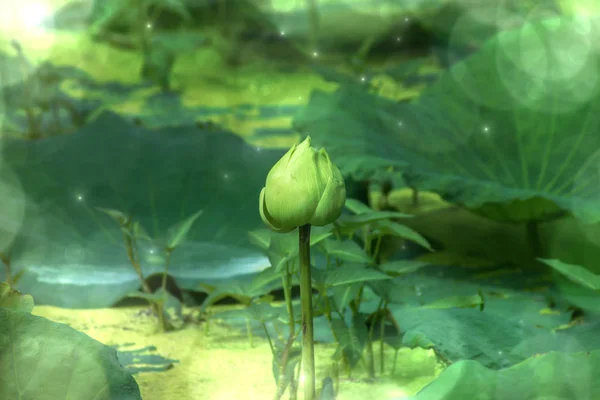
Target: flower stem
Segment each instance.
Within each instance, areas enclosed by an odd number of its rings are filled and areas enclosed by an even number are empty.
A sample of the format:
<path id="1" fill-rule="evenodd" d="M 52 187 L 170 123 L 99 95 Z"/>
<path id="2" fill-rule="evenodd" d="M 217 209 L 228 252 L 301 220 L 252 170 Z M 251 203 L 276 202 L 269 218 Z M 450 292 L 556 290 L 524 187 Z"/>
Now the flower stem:
<path id="1" fill-rule="evenodd" d="M 314 353 L 313 330 L 312 303 L 312 287 L 310 253 L 310 223 L 299 227 L 299 249 L 300 271 L 300 289 L 302 316 L 302 364 L 304 375 L 304 400 L 314 400 L 316 395 L 315 382 L 315 364 Z"/>
<path id="2" fill-rule="evenodd" d="M 161 286 L 163 297 L 162 302 L 158 308 L 160 325 L 163 332 L 170 330 L 171 324 L 165 318 L 165 312 L 167 304 L 168 297 L 167 286 L 167 279 L 170 259 L 173 249 L 167 248 L 165 251 L 165 264 L 162 279 Z"/>

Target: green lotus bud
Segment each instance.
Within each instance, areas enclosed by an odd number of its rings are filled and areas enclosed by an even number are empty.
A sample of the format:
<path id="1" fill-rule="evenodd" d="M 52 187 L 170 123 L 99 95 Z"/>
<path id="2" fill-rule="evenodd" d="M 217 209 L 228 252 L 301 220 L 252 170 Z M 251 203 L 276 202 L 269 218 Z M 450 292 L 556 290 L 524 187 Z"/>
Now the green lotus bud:
<path id="1" fill-rule="evenodd" d="M 300 226 L 308 224 L 316 226 L 323 226 L 333 222 L 340 216 L 346 199 L 346 191 L 343 178 L 339 170 L 331 161 L 325 149 L 317 150 L 311 146 L 311 140 L 308 136 L 302 143 L 293 146 L 272 168 L 268 174 L 265 186 L 260 193 L 259 206 L 261 217 L 265 224 L 275 231 L 280 232 L 288 232 Z"/>

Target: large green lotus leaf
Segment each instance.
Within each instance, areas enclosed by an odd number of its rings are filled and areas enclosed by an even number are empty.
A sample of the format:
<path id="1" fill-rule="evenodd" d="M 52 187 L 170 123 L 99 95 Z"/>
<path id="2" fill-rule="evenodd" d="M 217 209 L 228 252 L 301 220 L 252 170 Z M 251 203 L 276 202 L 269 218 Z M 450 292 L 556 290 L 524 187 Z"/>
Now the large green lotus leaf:
<path id="1" fill-rule="evenodd" d="M 172 254 L 169 271 L 183 288 L 195 288 L 198 284 L 256 272 L 269 265 L 266 257 L 248 241 L 248 231 L 263 226 L 257 210 L 258 196 L 266 175 L 283 151 L 254 148 L 227 131 L 207 132 L 190 125 L 152 130 L 137 126 L 112 113 L 104 113 L 75 133 L 36 141 L 0 140 L 0 162 L 18 184 L 11 184 L 25 200 L 24 213 L 14 213 L 14 220 L 4 226 L 14 228 L 5 235 L 13 235 L 12 264 L 14 273 L 27 268 L 16 288 L 33 296 L 37 304 L 48 304 L 66 307 L 108 307 L 140 285 L 128 259 L 119 225 L 96 207 L 118 210 L 132 215 L 153 238 L 165 237 L 169 228 L 202 210 L 183 242 Z M 141 263 L 145 275 L 161 271 L 165 262 L 159 242 L 139 241 Z"/>
<path id="2" fill-rule="evenodd" d="M 44 318 L 27 313 L 0 308 L 0 399 L 34 399 L 38 400 L 81 399 L 112 400 L 141 400 L 138 385 L 130 374 L 123 369 L 118 360 L 115 350 L 66 325 L 56 323 Z"/>
<path id="3" fill-rule="evenodd" d="M 357 85 L 347 85 L 332 93 L 314 92 L 308 107 L 295 119 L 295 127 L 304 134 L 310 134 L 315 145 L 326 147 L 332 159 L 344 173 L 361 176 L 401 170 L 409 187 L 438 192 L 445 199 L 495 219 L 514 222 L 543 221 L 570 211 L 587 222 L 600 222 L 600 191 L 598 167 L 600 160 L 600 136 L 595 133 L 600 121 L 600 99 L 597 69 L 598 57 L 594 49 L 594 28 L 588 21 L 580 19 L 554 18 L 528 24 L 519 29 L 502 33 L 488 43 L 477 53 L 454 66 L 411 104 L 399 104 L 368 94 Z"/>
<path id="4" fill-rule="evenodd" d="M 425 15 L 420 20 L 423 27 L 435 38 L 434 53 L 440 57 L 443 64 L 451 64 L 460 57 L 476 50 L 497 33 L 509 29 L 513 29 L 533 19 L 558 14 L 559 10 L 554 0 L 504 0 L 500 1 L 447 1 L 439 9 Z"/>
<path id="5" fill-rule="evenodd" d="M 460 361 L 450 366 L 435 380 L 410 399 L 415 400 L 460 400 L 464 399 L 495 400 L 509 399 L 514 400 L 569 400 L 573 399 L 590 400 L 600 398 L 600 383 L 597 378 L 600 371 L 600 350 L 591 352 L 569 353 L 553 352 L 533 357 L 513 367 L 497 371 L 488 369 L 475 361 L 468 360 Z"/>

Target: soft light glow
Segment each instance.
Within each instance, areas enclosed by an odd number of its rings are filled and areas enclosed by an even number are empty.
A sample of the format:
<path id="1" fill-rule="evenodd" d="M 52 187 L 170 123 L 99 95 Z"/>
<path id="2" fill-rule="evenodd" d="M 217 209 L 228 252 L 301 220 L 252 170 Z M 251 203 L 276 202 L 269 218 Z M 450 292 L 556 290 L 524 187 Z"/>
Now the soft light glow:
<path id="1" fill-rule="evenodd" d="M 51 15 L 51 11 L 47 5 L 33 2 L 25 3 L 26 4 L 21 3 L 21 6 L 17 8 L 18 17 L 26 28 L 32 28 L 39 27 L 43 23 L 45 19 Z"/>
<path id="2" fill-rule="evenodd" d="M 77 195 L 77 200 L 81 202 L 82 201 L 84 200 L 83 196 L 81 195 Z"/>
<path id="3" fill-rule="evenodd" d="M 313 57 L 318 57 L 318 52 L 314 51 L 316 52 L 313 52 Z"/>

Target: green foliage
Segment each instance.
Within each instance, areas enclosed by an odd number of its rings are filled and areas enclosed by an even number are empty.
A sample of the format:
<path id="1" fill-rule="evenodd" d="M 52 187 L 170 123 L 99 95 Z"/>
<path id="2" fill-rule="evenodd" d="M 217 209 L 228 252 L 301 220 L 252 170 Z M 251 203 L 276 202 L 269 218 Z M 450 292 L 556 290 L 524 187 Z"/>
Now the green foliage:
<path id="1" fill-rule="evenodd" d="M 314 143 L 325 147 L 345 175 L 370 176 L 380 174 L 398 178 L 400 172 L 409 187 L 438 193 L 446 200 L 496 220 L 524 223 L 545 221 L 571 213 L 589 223 L 600 222 L 600 188 L 592 183 L 599 179 L 596 166 L 600 141 L 594 127 L 600 124 L 600 92 L 594 82 L 598 55 L 584 44 L 592 41 L 589 31 L 581 30 L 581 21 L 576 18 L 557 17 L 532 21 L 521 28 L 501 33 L 486 43 L 479 52 L 453 66 L 411 103 L 398 104 L 383 98 L 371 95 L 351 85 L 342 86 L 334 93 L 314 92 L 308 106 L 295 120 L 294 125 L 301 132 L 310 133 Z M 577 68 L 573 68 L 569 49 L 577 44 L 583 46 L 577 56 Z"/>
<path id="2" fill-rule="evenodd" d="M 167 232 L 166 241 L 166 245 L 165 247 L 168 252 L 172 251 L 180 245 L 185 239 L 194 222 L 202 215 L 203 211 L 202 209 L 194 214 L 170 228 Z"/>
<path id="3" fill-rule="evenodd" d="M 338 345 L 336 352 L 335 357 L 342 361 L 342 356 L 348 363 L 351 368 L 357 365 L 362 358 L 363 352 L 369 339 L 365 320 L 362 315 L 356 314 L 352 319 L 348 327 L 344 320 L 337 318 L 333 318 L 332 323 L 333 330 L 336 336 Z"/>
<path id="4" fill-rule="evenodd" d="M 0 307 L 0 371 L 0 399 L 85 399 L 108 400 L 141 400 L 139 389 L 133 377 L 122 368 L 117 358 L 115 350 L 70 327 L 24 312 L 7 309 Z"/>
<path id="5" fill-rule="evenodd" d="M 146 232 L 139 220 L 134 220 L 132 216 L 116 209 L 96 208 L 101 212 L 105 213 L 118 223 L 123 234 L 127 256 L 140 281 L 143 292 L 128 293 L 127 297 L 141 298 L 149 302 L 158 316 L 160 328 L 165 331 L 183 327 L 182 306 L 180 300 L 171 295 L 167 289 L 167 279 L 169 263 L 173 251 L 183 243 L 194 223 L 203 211 L 199 211 L 168 229 L 165 237 L 153 240 Z M 164 267 L 161 287 L 153 293 L 144 280 L 138 246 L 139 239 L 157 242 L 161 245 L 164 252 Z"/>
<path id="6" fill-rule="evenodd" d="M 280 360 L 283 358 L 286 348 L 278 345 L 273 357 L 272 370 L 279 391 L 284 391 L 289 387 L 291 383 L 295 382 L 295 376 L 296 368 L 300 365 L 302 351 L 300 347 L 289 348 L 285 365 L 282 366 Z M 283 366 L 284 371 L 283 375 L 280 373 Z"/>
<path id="7" fill-rule="evenodd" d="M 369 243 L 375 240 L 380 241 L 385 236 L 392 236 L 412 241 L 431 251 L 433 250 L 430 245 L 424 237 L 412 229 L 406 226 L 392 220 L 393 219 L 411 218 L 413 216 L 404 213 L 389 211 L 376 211 L 354 199 L 347 199 L 345 207 L 354 213 L 354 215 L 342 215 L 334 224 L 336 233 L 342 236 L 352 237 L 360 232 L 362 233 L 363 243 Z M 371 257 L 378 257 L 379 247 L 374 249 L 368 249 L 373 253 Z"/>
<path id="8" fill-rule="evenodd" d="M 424 237 L 412 229 L 404 225 L 387 220 L 383 221 L 379 221 L 375 225 L 371 234 L 375 238 L 379 238 L 387 235 L 412 241 L 420 245 L 430 251 L 434 251 L 431 246 Z"/>
<path id="9" fill-rule="evenodd" d="M 351 283 L 353 284 L 337 285 L 332 285 L 330 293 L 331 293 L 330 298 L 332 302 L 332 307 L 340 313 L 343 313 L 351 302 L 355 300 L 358 296 L 363 286 L 363 283 Z M 380 280 L 375 282 L 381 282 Z"/>
<path id="10" fill-rule="evenodd" d="M 185 6 L 185 2 L 181 0 L 96 0 L 93 4 L 92 17 L 90 29 L 94 34 L 99 35 L 114 29 L 122 29 L 134 33 L 139 25 L 145 26 L 152 21 L 149 12 L 151 7 L 158 10 L 168 10 L 180 16 L 183 21 L 190 20 L 190 16 Z"/>
<path id="11" fill-rule="evenodd" d="M 3 132 L 17 134 L 28 139 L 36 139 L 66 132 L 72 129 L 81 127 L 85 119 L 74 103 L 61 89 L 61 83 L 67 78 L 66 74 L 50 63 L 44 62 L 37 66 L 28 59 L 19 42 L 12 40 L 11 44 L 16 52 L 16 57 L 3 59 L 0 69 L 0 108 L 3 112 Z M 27 125 L 27 131 L 22 131 L 23 127 L 19 120 L 10 114 L 25 114 Z M 64 127 L 58 115 L 66 112 L 69 116 L 71 124 Z M 50 124 L 45 124 L 45 118 L 51 118 Z"/>
<path id="12" fill-rule="evenodd" d="M 359 247 L 357 243 L 351 240 L 346 240 L 342 241 L 338 240 L 325 240 L 322 246 L 322 250 L 328 255 L 341 261 L 355 263 L 370 263 L 371 259 L 362 248 Z"/>
<path id="13" fill-rule="evenodd" d="M 1 140 L 3 166 L 14 173 L 32 210 L 22 222 L 20 234 L 15 240 L 11 257 L 14 274 L 27 266 L 28 270 L 19 282 L 19 289 L 33 295 L 37 303 L 70 308 L 102 308 L 111 306 L 141 283 L 133 282 L 126 276 L 132 267 L 128 261 L 120 225 L 95 210 L 96 206 L 135 214 L 134 231 L 136 223 L 149 231 L 143 234 L 137 231 L 144 273 L 155 273 L 157 265 L 145 263 L 149 249 L 161 250 L 148 241 L 148 237 L 157 238 L 175 224 L 200 209 L 204 211 L 172 258 L 172 275 L 181 287 L 192 289 L 199 280 L 248 273 L 251 268 L 248 259 L 262 262 L 263 257 L 247 241 L 248 232 L 260 224 L 259 216 L 248 212 L 256 203 L 253 193 L 264 183 L 264 174 L 281 155 L 281 151 L 265 149 L 259 152 L 235 135 L 224 132 L 207 132 L 200 136 L 196 130 L 174 126 L 162 129 L 146 129 L 110 111 L 98 115 L 75 134 L 49 138 L 42 147 L 38 141 Z M 82 263 L 65 263 L 66 248 L 84 249 L 85 259 Z M 117 281 L 89 279 L 92 273 L 111 274 Z M 227 149 L 228 157 L 212 157 L 218 149 Z M 57 148 L 61 148 L 61 157 L 54 157 Z M 228 171 L 228 180 L 224 180 L 223 171 Z M 219 182 L 221 190 L 215 190 L 215 182 Z"/>
<path id="14" fill-rule="evenodd" d="M 600 351 L 572 353 L 551 352 L 533 357 L 515 366 L 497 371 L 486 368 L 476 361 L 468 360 L 461 360 L 450 366 L 435 380 L 410 399 L 415 400 L 450 400 L 473 399 L 499 400 L 508 399 L 514 400 L 543 399 L 565 400 L 570 399 L 594 399 L 600 397 L 600 386 L 595 378 L 600 372 Z"/>
<path id="15" fill-rule="evenodd" d="M 538 259 L 542 262 L 551 267 L 574 282 L 578 283 L 580 285 L 595 291 L 600 291 L 600 276 L 594 273 L 582 266 L 570 264 L 554 259 Z"/>
<path id="16" fill-rule="evenodd" d="M 475 295 L 469 296 L 454 296 L 441 299 L 425 305 L 422 307 L 427 308 L 435 308 L 439 309 L 450 308 L 480 308 L 481 311 L 484 305 L 484 301 L 483 297 L 479 294 Z"/>
<path id="17" fill-rule="evenodd" d="M 24 312 L 32 312 L 34 305 L 34 301 L 32 296 L 27 294 L 23 294 L 16 290 L 11 288 L 10 285 L 0 281 L 0 308 L 11 309 L 9 310 Z"/>
<path id="18" fill-rule="evenodd" d="M 396 261 L 387 262 L 380 265 L 380 269 L 389 275 L 394 276 L 411 273 L 416 271 L 426 266 L 432 264 L 427 262 L 422 261 L 408 260 L 394 260 Z"/>
<path id="19" fill-rule="evenodd" d="M 350 285 L 356 283 L 366 282 L 376 280 L 391 279 L 388 275 L 371 268 L 365 268 L 364 266 L 353 264 L 355 265 L 345 265 L 341 267 L 328 269 L 325 273 L 325 277 L 324 284 L 326 288 L 346 285 Z"/>
<path id="20" fill-rule="evenodd" d="M 364 348 L 369 349 L 370 365 L 373 365 L 372 335 L 368 333 L 365 317 L 359 312 L 364 290 L 369 284 L 390 281 L 392 276 L 414 271 L 427 264 L 422 262 L 399 262 L 377 267 L 378 243 L 373 247 L 367 244 L 375 241 L 380 242 L 383 236 L 392 235 L 416 242 L 426 248 L 431 249 L 429 244 L 420 234 L 405 226 L 389 219 L 394 218 L 407 218 L 412 216 L 397 212 L 375 211 L 366 205 L 354 199 L 347 199 L 345 207 L 352 211 L 355 215 L 342 215 L 333 225 L 322 227 L 313 227 L 310 245 L 325 255 L 326 265 L 320 268 L 312 266 L 311 271 L 313 285 L 320 293 L 314 306 L 316 315 L 323 314 L 327 319 L 332 333 L 337 343 L 336 362 L 342 360 L 350 371 L 362 358 Z M 250 241 L 262 250 L 268 257 L 274 274 L 284 278 L 296 272 L 294 268 L 298 260 L 298 237 L 295 231 L 286 234 L 274 233 L 265 229 L 249 233 Z M 247 305 L 251 305 L 254 297 L 249 295 L 248 287 L 226 285 L 227 289 L 215 290 L 209 295 L 210 300 L 227 295 L 237 298 Z M 384 323 L 391 317 L 383 301 L 373 315 Z M 365 247 L 361 248 L 351 237 L 362 232 L 362 237 Z M 346 327 L 346 321 L 342 317 L 352 310 L 351 325 Z M 290 289 L 291 280 L 283 281 L 284 287 Z M 284 368 L 278 363 L 278 370 L 285 375 Z M 290 319 L 291 327 L 297 321 Z M 288 351 L 292 343 L 288 341 Z M 342 240 L 342 236 L 351 238 Z M 296 328 L 290 327 L 290 333 Z M 382 267 L 389 269 L 389 274 Z"/>
<path id="21" fill-rule="evenodd" d="M 109 216 L 122 227 L 126 225 L 131 218 L 130 217 L 130 216 L 123 212 L 118 210 L 99 207 L 96 207 L 97 210 L 102 212 L 108 215 Z M 132 233 L 128 232 L 126 233 L 130 234 Z"/>
<path id="22" fill-rule="evenodd" d="M 249 280 L 242 277 L 237 279 L 233 278 L 221 283 L 214 285 L 200 284 L 199 289 L 206 291 L 208 295 L 201 305 L 199 309 L 201 313 L 205 312 L 210 306 L 222 299 L 228 297 L 234 298 L 242 304 L 248 306 L 252 305 L 254 300 L 266 295 L 277 286 L 273 283 L 281 279 L 281 273 L 272 268 L 267 268 L 254 276 Z"/>
<path id="23" fill-rule="evenodd" d="M 127 297 L 145 299 L 150 305 L 156 305 L 157 311 L 162 313 L 162 317 L 158 319 L 168 328 L 164 330 L 177 329 L 183 328 L 184 320 L 182 312 L 182 305 L 180 301 L 166 290 L 159 288 L 154 293 L 138 292 L 133 292 L 127 295 Z"/>

